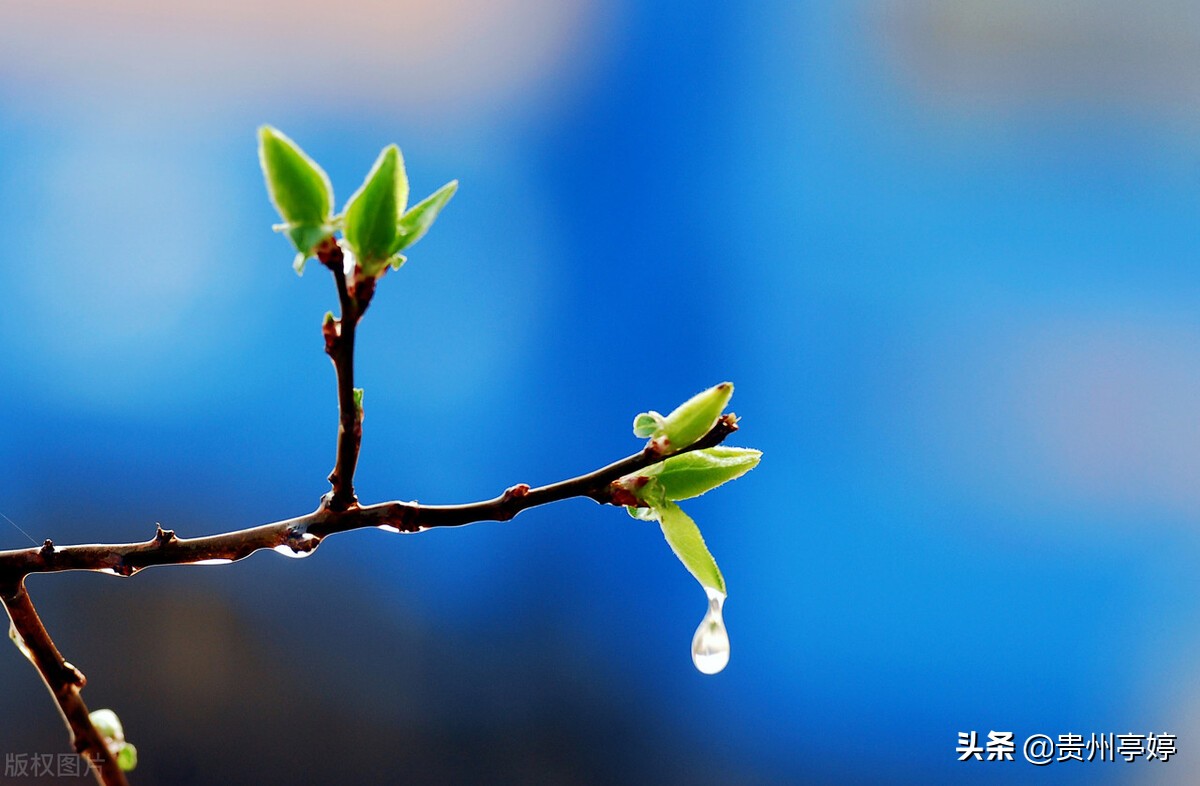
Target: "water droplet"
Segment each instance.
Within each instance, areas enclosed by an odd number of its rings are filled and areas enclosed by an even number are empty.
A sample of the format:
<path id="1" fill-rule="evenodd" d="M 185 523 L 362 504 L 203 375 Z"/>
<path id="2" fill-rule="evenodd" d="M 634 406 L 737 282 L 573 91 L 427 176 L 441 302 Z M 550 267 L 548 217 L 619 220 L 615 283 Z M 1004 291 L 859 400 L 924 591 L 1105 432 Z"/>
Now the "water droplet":
<path id="1" fill-rule="evenodd" d="M 730 644 L 722 613 L 725 594 L 710 588 L 705 588 L 708 598 L 708 609 L 694 636 L 692 646 L 692 657 L 695 667 L 701 672 L 708 675 L 716 674 L 723 670 L 728 663 L 730 655 Z"/>
<path id="2" fill-rule="evenodd" d="M 209 565 L 218 565 L 231 564 L 233 560 L 225 558 L 217 558 L 213 559 L 209 559 L 196 561 L 189 564 L 200 566 Z"/>
<path id="3" fill-rule="evenodd" d="M 144 568 L 137 568 L 126 565 L 122 563 L 118 563 L 115 567 L 108 567 L 93 569 L 97 572 L 120 577 L 130 577 Z"/>
<path id="4" fill-rule="evenodd" d="M 17 631 L 15 625 L 10 625 L 10 631 L 9 636 L 21 653 L 29 660 L 33 662 L 33 656 L 24 639 Z"/>
<path id="5" fill-rule="evenodd" d="M 273 547 L 275 552 L 291 558 L 305 558 L 314 552 L 321 541 L 318 537 L 306 532 L 299 534 L 294 533 L 288 537 L 288 543 Z"/>

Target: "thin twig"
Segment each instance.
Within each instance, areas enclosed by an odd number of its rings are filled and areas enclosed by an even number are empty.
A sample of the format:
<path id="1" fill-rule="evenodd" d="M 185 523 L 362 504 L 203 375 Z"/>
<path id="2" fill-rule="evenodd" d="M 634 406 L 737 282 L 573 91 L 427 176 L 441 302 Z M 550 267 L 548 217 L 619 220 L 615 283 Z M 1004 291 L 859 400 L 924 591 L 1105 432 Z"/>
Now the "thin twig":
<path id="1" fill-rule="evenodd" d="M 316 251 L 319 261 L 332 271 L 337 289 L 341 314 L 340 318 L 326 328 L 326 349 L 335 367 L 339 416 L 339 425 L 335 466 L 328 478 L 332 488 L 325 505 L 332 510 L 346 510 L 358 503 L 353 483 L 361 442 L 361 418 L 354 394 L 354 356 L 356 328 L 370 296 L 368 291 L 360 304 L 357 287 L 352 289 L 346 277 L 343 251 L 333 238 L 328 238 Z"/>
<path id="2" fill-rule="evenodd" d="M 127 577 L 151 566 L 226 564 L 267 548 L 294 555 L 310 553 L 330 534 L 369 527 L 409 533 L 488 520 L 507 521 L 525 509 L 573 497 L 586 497 L 605 505 L 639 504 L 615 482 L 674 455 L 717 445 L 738 428 L 734 415 L 723 415 L 702 439 L 681 450 L 663 453 L 654 440 L 631 456 L 584 475 L 537 488 L 518 483 L 494 499 L 462 505 L 423 506 L 413 502 L 394 501 L 360 507 L 353 484 L 361 443 L 361 411 L 354 396 L 354 347 L 357 324 L 370 303 L 376 281 L 355 268 L 348 280 L 343 251 L 332 237 L 319 244 L 315 255 L 334 275 L 342 315 L 323 324 L 326 351 L 334 364 L 337 380 L 339 423 L 335 466 L 329 477 L 331 490 L 312 513 L 251 528 L 195 538 L 182 538 L 160 526 L 150 540 L 137 543 L 56 546 L 48 539 L 41 548 L 0 551 L 0 598 L 11 617 L 18 645 L 38 669 L 57 702 L 76 749 L 88 760 L 98 781 L 105 786 L 127 786 L 126 778 L 95 728 L 79 693 L 85 679 L 74 667 L 64 661 L 41 622 L 25 590 L 24 578 L 31 574 L 78 570 L 103 572 Z"/>
<path id="3" fill-rule="evenodd" d="M 71 740 L 76 752 L 87 759 L 98 782 L 104 786 L 127 786 L 127 781 L 114 756 L 108 751 L 104 738 L 94 726 L 80 692 L 87 681 L 82 673 L 63 659 L 37 613 L 25 589 L 23 579 L 5 585 L 0 596 L 11 620 L 15 643 L 38 671 L 57 704 L 62 717 L 71 734 Z"/>
<path id="4" fill-rule="evenodd" d="M 41 548 L 0 551 L 0 586 L 13 585 L 29 574 L 79 570 L 94 571 L 129 577 L 147 567 L 190 564 L 224 564 L 245 558 L 256 551 L 267 548 L 302 553 L 312 551 L 330 534 L 372 527 L 407 533 L 484 521 L 507 521 L 525 509 L 575 497 L 586 497 L 602 504 L 625 504 L 626 499 L 618 493 L 614 496 L 613 482 L 671 456 L 717 445 L 737 429 L 736 417 L 730 414 L 723 416 L 702 439 L 681 450 L 661 455 L 651 444 L 639 452 L 590 473 L 537 488 L 518 483 L 493 499 L 460 505 L 421 505 L 415 502 L 393 501 L 335 511 L 324 504 L 310 514 L 241 530 L 194 538 L 179 538 L 173 531 L 160 528 L 151 539 L 138 543 L 55 546 L 50 540 Z"/>

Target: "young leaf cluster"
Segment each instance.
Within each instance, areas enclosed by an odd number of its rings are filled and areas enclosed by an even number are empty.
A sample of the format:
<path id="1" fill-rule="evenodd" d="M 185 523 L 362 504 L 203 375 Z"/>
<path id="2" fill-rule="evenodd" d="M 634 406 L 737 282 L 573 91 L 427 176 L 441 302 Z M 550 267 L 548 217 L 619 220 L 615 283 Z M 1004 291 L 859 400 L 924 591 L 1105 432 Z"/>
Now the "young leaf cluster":
<path id="1" fill-rule="evenodd" d="M 450 181 L 414 206 L 408 208 L 409 185 L 402 154 L 396 145 L 389 145 L 383 149 L 361 185 L 348 200 L 341 213 L 333 215 L 334 194 L 330 181 L 324 170 L 291 139 L 270 125 L 259 128 L 259 158 L 270 198 L 284 221 L 275 228 L 287 234 L 297 253 L 293 266 L 301 274 L 307 260 L 315 255 L 318 247 L 338 231 L 342 232 L 345 247 L 353 256 L 364 277 L 374 279 L 382 275 L 389 266 L 397 270 L 406 260 L 402 253 L 422 238 L 457 190 L 458 180 Z"/>
<path id="2" fill-rule="evenodd" d="M 115 757 L 119 767 L 123 771 L 131 771 L 135 769 L 137 764 L 137 750 L 132 744 L 126 741 L 122 724 L 115 712 L 109 709 L 101 709 L 89 713 L 89 718 L 96 729 L 103 737 L 110 755 Z"/>
<path id="3" fill-rule="evenodd" d="M 753 449 L 717 446 L 674 455 L 618 482 L 619 487 L 640 503 L 627 509 L 635 518 L 658 521 L 667 542 L 677 557 L 702 586 L 727 595 L 725 581 L 696 524 L 675 502 L 699 496 L 750 471 L 760 462 L 761 452 Z M 726 381 L 694 396 L 665 416 L 653 411 L 641 413 L 634 420 L 633 428 L 635 436 L 649 439 L 651 445 L 662 452 L 678 451 L 691 445 L 710 430 L 723 413 L 732 396 L 734 385 Z"/>

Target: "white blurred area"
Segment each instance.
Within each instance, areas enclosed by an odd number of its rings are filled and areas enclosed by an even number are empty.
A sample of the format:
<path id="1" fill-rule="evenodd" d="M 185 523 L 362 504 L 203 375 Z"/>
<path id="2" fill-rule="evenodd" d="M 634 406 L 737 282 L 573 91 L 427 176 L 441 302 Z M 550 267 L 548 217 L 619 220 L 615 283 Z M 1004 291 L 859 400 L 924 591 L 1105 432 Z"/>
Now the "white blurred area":
<path id="1" fill-rule="evenodd" d="M 584 76 L 603 47 L 595 45 L 609 25 L 599 6 L 586 0 L 341 0 L 335 3 L 312 0 L 249 2 L 242 0 L 55 0 L 6 0 L 0 6 L 0 81 L 91 100 L 159 100 L 177 103 L 216 102 L 215 110 L 243 100 L 293 95 L 299 101 L 319 103 L 324 95 L 331 108 L 392 106 L 420 114 L 488 110 L 510 112 Z"/>
<path id="2" fill-rule="evenodd" d="M 23 180 L 34 185 L 23 193 L 32 217 L 16 244 L 24 258 L 34 260 L 40 269 L 70 271 L 69 275 L 42 275 L 16 278 L 9 291 L 41 306 L 29 311 L 29 339 L 40 346 L 43 360 L 62 365 L 55 384 L 63 384 L 82 372 L 81 386 L 93 394 L 122 378 L 106 383 L 113 363 L 132 362 L 127 368 L 136 373 L 142 359 L 148 378 L 164 356 L 180 354 L 178 331 L 191 336 L 207 314 L 223 315 L 230 302 L 229 291 L 240 283 L 228 270 L 212 264 L 213 254 L 229 239 L 221 209 L 221 185 L 168 150 L 127 134 L 96 128 L 97 133 L 69 139 L 69 144 L 53 146 L 53 156 L 39 161 L 22 161 Z M 94 366 L 100 372 L 89 377 L 86 370 Z"/>
<path id="3" fill-rule="evenodd" d="M 45 371 L 38 392 L 48 401 L 99 411 L 145 410 L 149 400 L 170 408 L 211 398 L 227 330 L 198 327 L 245 322 L 259 271 L 275 263 L 280 277 L 301 297 L 312 288 L 288 279 L 291 250 L 266 224 L 249 226 L 246 187 L 257 179 L 252 129 L 266 120 L 283 126 L 306 145 L 313 130 L 336 133 L 354 115 L 354 131 L 427 151 L 409 162 L 414 189 L 428 191 L 453 176 L 464 182 L 449 219 L 459 225 L 417 252 L 408 278 L 448 299 L 455 294 L 463 309 L 426 315 L 418 365 L 451 355 L 462 375 L 437 388 L 445 403 L 524 351 L 554 256 L 545 205 L 527 180 L 528 151 L 516 129 L 584 90 L 608 47 L 615 7 L 582 0 L 392 1 L 104 0 L 0 1 L 0 209 L 19 210 L 24 225 L 16 249 L 45 268 L 74 268 L 53 286 L 12 266 L 0 268 L 0 287 L 37 309 L 0 313 L 0 328 L 33 328 L 23 349 Z M 495 237 L 513 233 L 523 237 L 487 293 L 481 274 L 464 283 L 463 269 L 495 256 Z M 339 151 L 367 168 L 375 152 L 353 141 Z M 431 247 L 464 265 L 421 270 Z M 331 168 L 340 202 L 357 185 L 341 176 Z M 244 267 L 229 259 L 234 248 L 246 257 Z M 497 302 L 525 314 L 495 313 Z M 270 332 L 278 327 L 266 322 L 245 327 Z M 415 315 L 428 310 L 424 299 L 408 310 Z M 462 347 L 464 333 L 485 339 Z"/>
<path id="4" fill-rule="evenodd" d="M 1196 191 L 1200 142 L 1200 4 L 1190 0 L 1004 0 L 887 0 L 863 4 L 859 16 L 874 45 L 866 78 L 897 89 L 889 134 L 907 140 L 922 172 L 948 193 L 961 189 L 963 208 L 946 198 L 928 225 L 960 232 L 961 246 L 949 250 L 933 245 L 934 254 L 951 259 L 957 299 L 935 295 L 948 308 L 947 321 L 924 337 L 895 370 L 912 382 L 889 417 L 914 423 L 905 449 L 921 457 L 932 483 L 950 481 L 965 495 L 981 495 L 1012 515 L 1013 537 L 1077 537 L 1073 516 L 1025 516 L 1038 508 L 1086 512 L 1088 531 L 1097 532 L 1096 516 L 1136 512 L 1139 532 L 1149 516 L 1176 522 L 1200 517 L 1200 322 L 1177 292 L 1156 290 L 1162 270 L 1187 264 L 1170 243 L 1186 243 L 1195 214 L 1171 207 L 1171 200 Z M 1110 291 L 1121 275 L 1137 283 L 1123 293 Z M 1139 257 L 1149 269 L 1144 284 L 1136 273 Z"/>
<path id="5" fill-rule="evenodd" d="M 1182 115 L 1195 116 L 1200 106 L 1195 74 L 1200 73 L 1200 5 L 1192 0 L 1055 0 L 890 0 L 872 8 L 881 47 L 889 53 L 899 79 L 926 99 L 959 109 L 1006 115 L 1057 105 L 1094 106 L 1153 113 L 1161 120 Z"/>
<path id="6" fill-rule="evenodd" d="M 920 425 L 910 448 L 925 456 L 930 477 L 952 482 L 963 492 L 992 498 L 997 509 L 1020 515 L 1037 506 L 1090 512 L 1080 524 L 1093 536 L 1101 531 L 1091 513 L 1138 510 L 1142 517 L 1126 535 L 1138 535 L 1149 523 L 1144 516 L 1176 521 L 1200 514 L 1200 323 L 1148 313 L 1131 313 L 1108 320 L 1091 316 L 1078 318 L 1044 313 L 997 331 L 994 324 L 961 324 L 958 336 L 947 333 L 916 351 L 931 365 L 914 364 L 902 411 L 892 414 Z M 1055 520 L 1060 536 L 1073 538 L 1079 535 L 1070 516 Z M 1012 516 L 1013 537 L 1028 537 L 1023 515 Z M 1042 536 L 1054 537 L 1041 516 L 1027 522 Z"/>

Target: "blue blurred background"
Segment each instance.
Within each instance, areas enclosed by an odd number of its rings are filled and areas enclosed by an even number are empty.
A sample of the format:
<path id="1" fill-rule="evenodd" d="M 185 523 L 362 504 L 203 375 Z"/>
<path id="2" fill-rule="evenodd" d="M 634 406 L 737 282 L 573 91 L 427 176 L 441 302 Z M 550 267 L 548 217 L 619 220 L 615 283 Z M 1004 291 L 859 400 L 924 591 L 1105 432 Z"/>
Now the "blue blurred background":
<path id="1" fill-rule="evenodd" d="M 335 293 L 319 267 L 296 279 L 255 161 L 255 126 L 277 124 L 324 164 L 342 202 L 387 142 L 403 146 L 415 195 L 457 176 L 461 191 L 402 272 L 387 276 L 360 333 L 359 370 L 367 411 L 358 485 L 363 500 L 466 501 L 588 470 L 638 448 L 628 423 L 643 408 L 667 409 L 708 384 L 734 379 L 742 442 L 765 450 L 761 468 L 690 507 L 728 579 L 732 663 L 716 678 L 697 674 L 687 653 L 705 598 L 651 526 L 582 500 L 528 512 L 514 522 L 402 538 L 372 531 L 332 538 L 304 563 L 262 553 L 228 568 L 155 570 L 128 581 L 84 574 L 32 579 L 29 587 L 62 651 L 89 676 L 88 703 L 116 708 L 141 752 L 141 783 L 505 782 L 578 783 L 1190 783 L 1200 736 L 1200 609 L 1195 521 L 1200 513 L 1200 9 L 1190 1 L 1100 2 L 601 3 L 590 0 L 239 2 L 233 0 L 7 0 L 0 9 L 0 212 L 6 224 L 0 315 L 0 510 L 39 543 L 146 539 L 157 522 L 191 536 L 308 512 L 326 488 L 336 431 L 333 378 L 318 329 Z M 958 731 L 1033 733 L 1177 733 L 1180 755 L 1169 763 L 957 763 Z M 53 705 L 26 662 L 11 648 L 0 651 L 0 753 L 66 750 Z M 0 520 L 0 548 L 30 542 Z"/>

